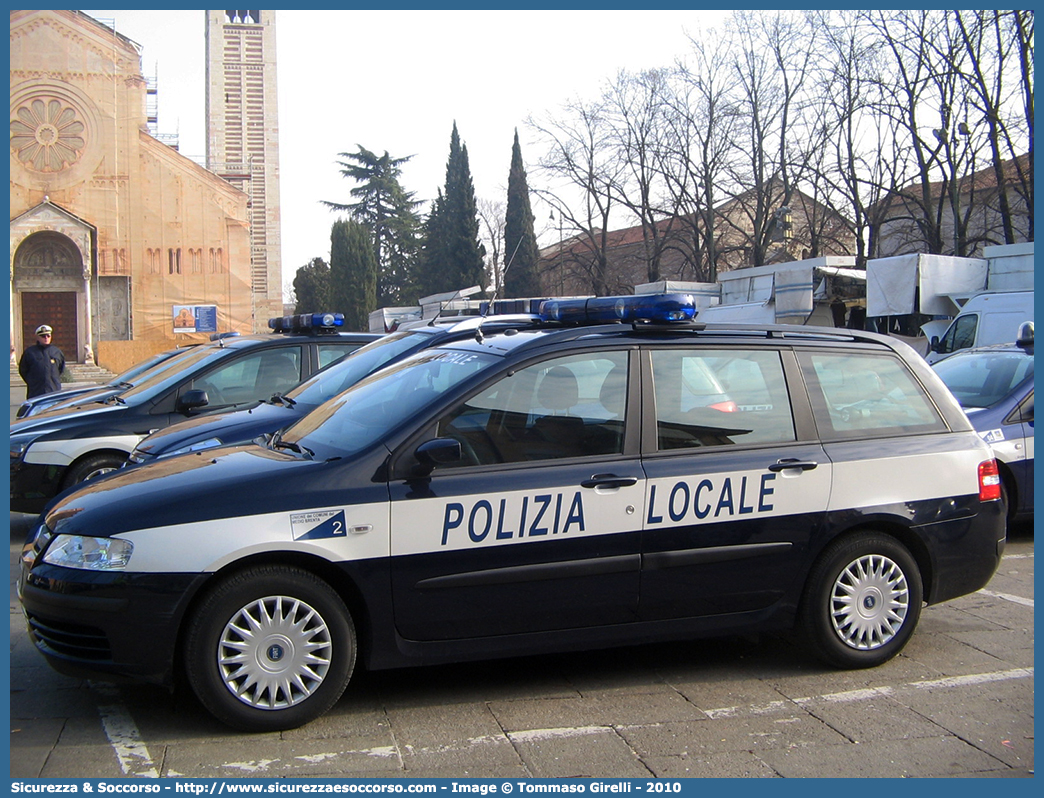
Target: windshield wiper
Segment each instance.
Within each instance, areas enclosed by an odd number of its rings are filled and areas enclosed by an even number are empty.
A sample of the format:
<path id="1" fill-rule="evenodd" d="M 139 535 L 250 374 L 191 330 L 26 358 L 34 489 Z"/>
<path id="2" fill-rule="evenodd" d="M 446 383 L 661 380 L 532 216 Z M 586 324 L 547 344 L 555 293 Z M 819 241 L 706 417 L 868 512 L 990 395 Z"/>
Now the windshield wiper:
<path id="1" fill-rule="evenodd" d="M 270 397 L 269 402 L 272 403 L 279 403 L 291 408 L 297 405 L 297 401 L 281 393 L 275 393 Z"/>
<path id="2" fill-rule="evenodd" d="M 282 440 L 281 436 L 273 436 L 270 446 L 274 449 L 288 449 L 296 453 L 308 456 L 310 458 L 314 457 L 314 452 L 306 447 L 303 447 L 294 442 Z"/>
<path id="3" fill-rule="evenodd" d="M 109 396 L 102 400 L 104 404 L 111 404 L 118 403 L 124 405 L 126 404 L 125 400 L 120 396 L 116 394 Z"/>

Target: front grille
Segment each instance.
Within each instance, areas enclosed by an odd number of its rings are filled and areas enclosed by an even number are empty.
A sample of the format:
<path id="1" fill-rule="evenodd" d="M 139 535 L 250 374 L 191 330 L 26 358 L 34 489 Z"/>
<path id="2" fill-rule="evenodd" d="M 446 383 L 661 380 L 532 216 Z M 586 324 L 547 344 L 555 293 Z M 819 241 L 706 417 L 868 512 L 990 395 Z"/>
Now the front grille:
<path id="1" fill-rule="evenodd" d="M 31 635 L 38 647 L 45 652 L 67 659 L 95 662 L 111 661 L 112 657 L 111 647 L 105 633 L 101 630 L 93 627 L 41 618 L 30 613 L 27 618 Z"/>

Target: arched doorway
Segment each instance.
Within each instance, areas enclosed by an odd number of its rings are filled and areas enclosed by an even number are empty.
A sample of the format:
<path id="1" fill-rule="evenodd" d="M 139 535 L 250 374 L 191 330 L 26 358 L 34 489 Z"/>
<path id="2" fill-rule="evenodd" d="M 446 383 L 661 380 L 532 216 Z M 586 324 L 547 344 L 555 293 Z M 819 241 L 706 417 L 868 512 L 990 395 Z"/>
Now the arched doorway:
<path id="1" fill-rule="evenodd" d="M 82 362 L 80 310 L 84 283 L 84 267 L 81 254 L 75 243 L 65 235 L 52 231 L 41 231 L 28 236 L 16 250 L 13 265 L 13 290 L 16 300 L 16 311 L 21 322 L 16 326 L 21 334 L 21 349 L 35 342 L 35 329 L 41 324 L 49 324 L 53 329 L 52 342 L 62 350 L 68 362 Z"/>

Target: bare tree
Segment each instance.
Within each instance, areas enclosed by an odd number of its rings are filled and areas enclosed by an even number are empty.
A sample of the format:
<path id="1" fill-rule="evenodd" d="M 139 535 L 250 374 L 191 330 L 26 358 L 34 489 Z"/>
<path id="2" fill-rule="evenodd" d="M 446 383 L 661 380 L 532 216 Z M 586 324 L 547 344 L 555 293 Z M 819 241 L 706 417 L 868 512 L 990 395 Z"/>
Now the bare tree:
<path id="1" fill-rule="evenodd" d="M 732 176 L 735 183 L 733 199 L 737 213 L 726 219 L 736 240 L 746 239 L 750 265 L 759 266 L 769 261 L 772 249 L 786 249 L 787 212 L 800 180 L 808 176 L 811 148 L 805 91 L 809 83 L 815 48 L 815 29 L 806 27 L 802 19 L 789 11 L 755 16 L 735 15 L 732 20 L 739 47 L 733 67 L 737 80 L 737 100 L 744 122 L 736 126 L 738 134 Z"/>
<path id="2" fill-rule="evenodd" d="M 538 170 L 549 182 L 552 187 L 535 192 L 557 212 L 561 241 L 553 267 L 558 272 L 544 282 L 553 288 L 564 290 L 567 276 L 577 292 L 590 292 L 596 295 L 608 295 L 610 282 L 607 255 L 609 229 L 615 208 L 615 200 L 626 166 L 615 157 L 605 113 L 600 103 L 586 103 L 576 100 L 563 107 L 561 117 L 550 116 L 543 123 L 530 120 L 530 124 L 544 140 L 545 154 L 538 162 Z M 569 236 L 566 250 L 564 234 Z"/>
<path id="3" fill-rule="evenodd" d="M 716 210 L 738 119 L 737 108 L 732 94 L 735 76 L 728 66 L 734 56 L 730 40 L 711 29 L 699 38 L 690 37 L 691 50 L 689 58 L 677 65 L 668 98 L 668 152 L 664 180 L 684 231 L 684 244 L 677 235 L 670 246 L 685 248 L 694 279 L 709 282 L 716 280 L 719 263 Z"/>
<path id="4" fill-rule="evenodd" d="M 691 52 L 672 68 L 618 74 L 595 101 L 576 100 L 534 126 L 546 149 L 538 169 L 544 185 L 536 192 L 554 208 L 561 246 L 550 262 L 557 277 L 546 284 L 603 294 L 634 281 L 640 268 L 650 282 L 668 274 L 712 281 L 722 269 L 851 251 L 859 262 L 897 252 L 974 254 L 985 244 L 1033 239 L 1033 13 L 1025 11 L 913 11 L 737 12 L 723 29 L 691 38 Z M 610 235 L 610 223 L 624 228 L 630 222 L 632 235 L 624 247 L 624 229 Z"/>
<path id="5" fill-rule="evenodd" d="M 485 248 L 486 254 L 487 286 L 491 286 L 492 293 L 498 297 L 503 297 L 503 281 L 504 267 L 503 256 L 506 208 L 505 203 L 493 200 L 477 199 L 477 212 L 480 226 L 479 237 Z"/>
<path id="6" fill-rule="evenodd" d="M 996 211 L 1001 229 L 996 239 L 987 232 L 982 243 L 1016 243 L 1016 222 L 1009 195 L 1009 185 L 1028 203 L 1028 223 L 1032 225 L 1033 74 L 1031 69 L 1033 16 L 1030 11 L 993 11 L 953 12 L 952 17 L 958 46 L 963 48 L 966 57 L 962 76 L 968 87 L 968 105 L 975 118 L 966 124 L 966 130 L 983 124 L 996 191 Z M 1011 96 L 1019 96 L 1026 111 L 1024 116 L 1012 112 Z M 1024 151 L 1029 153 L 1028 164 L 1024 166 L 1017 157 Z M 1011 169 L 1005 169 L 1005 160 L 1014 164 Z M 1016 93 L 1011 86 L 1017 86 L 1022 90 Z M 1032 240 L 1032 226 L 1028 232 Z"/>
<path id="7" fill-rule="evenodd" d="M 676 225 L 679 207 L 678 196 L 667 191 L 668 157 L 667 138 L 670 128 L 667 117 L 669 92 L 666 70 L 648 70 L 640 73 L 620 72 L 613 83 L 607 86 L 603 100 L 606 109 L 616 156 L 625 167 L 623 179 L 616 183 L 617 201 L 637 219 L 640 225 L 646 279 L 650 282 L 661 280 L 661 258 L 671 239 L 672 230 Z"/>

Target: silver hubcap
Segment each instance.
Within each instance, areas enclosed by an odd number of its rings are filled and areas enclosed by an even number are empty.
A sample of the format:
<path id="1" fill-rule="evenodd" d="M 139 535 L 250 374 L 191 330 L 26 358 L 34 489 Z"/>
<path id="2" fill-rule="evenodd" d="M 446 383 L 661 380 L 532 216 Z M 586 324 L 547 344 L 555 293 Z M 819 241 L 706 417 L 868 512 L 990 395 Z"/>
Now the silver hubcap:
<path id="1" fill-rule="evenodd" d="M 845 644 L 860 651 L 880 648 L 894 638 L 904 623 L 909 605 L 909 590 L 905 575 L 897 564 L 888 558 L 880 555 L 865 555 L 852 562 L 843 570 L 834 584 L 831 596 L 831 618 L 835 631 Z"/>
<path id="2" fill-rule="evenodd" d="M 252 602 L 238 611 L 225 626 L 218 646 L 217 657 L 220 674 L 226 686 L 240 701 L 252 707 L 267 710 L 285 709 L 306 699 L 319 687 L 329 670 L 332 654 L 332 641 L 326 623 L 316 610 L 298 599 L 284 596 L 270 596 Z"/>
<path id="3" fill-rule="evenodd" d="M 98 477 L 118 470 L 116 467 L 111 467 L 108 466 L 97 468 L 89 472 L 83 479 L 84 482 L 94 479 Z"/>

